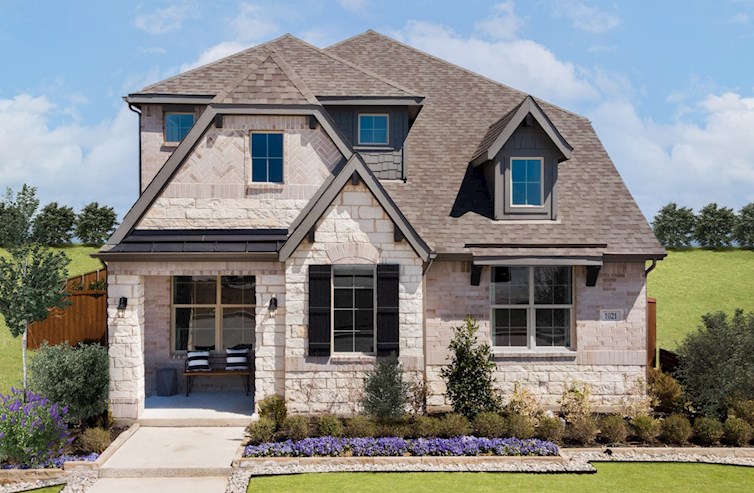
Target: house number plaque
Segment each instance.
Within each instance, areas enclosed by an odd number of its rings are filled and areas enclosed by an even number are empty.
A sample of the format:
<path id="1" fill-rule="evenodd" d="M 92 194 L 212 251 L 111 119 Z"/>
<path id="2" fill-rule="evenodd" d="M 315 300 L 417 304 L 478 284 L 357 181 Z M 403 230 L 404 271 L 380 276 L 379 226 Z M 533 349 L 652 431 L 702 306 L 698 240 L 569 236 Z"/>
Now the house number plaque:
<path id="1" fill-rule="evenodd" d="M 623 320 L 624 316 L 624 313 L 622 309 L 604 309 L 600 311 L 600 320 L 604 322 L 615 322 Z"/>

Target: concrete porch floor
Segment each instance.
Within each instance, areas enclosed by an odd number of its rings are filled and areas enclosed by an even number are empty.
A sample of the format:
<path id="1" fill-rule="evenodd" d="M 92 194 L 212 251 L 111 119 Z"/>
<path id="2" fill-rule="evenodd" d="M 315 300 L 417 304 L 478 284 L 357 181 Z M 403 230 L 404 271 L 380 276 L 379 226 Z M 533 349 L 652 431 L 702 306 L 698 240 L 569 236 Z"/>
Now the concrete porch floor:
<path id="1" fill-rule="evenodd" d="M 253 389 L 250 396 L 246 396 L 243 392 L 233 391 L 194 391 L 187 397 L 184 393 L 168 397 L 150 396 L 145 399 L 145 410 L 137 421 L 143 426 L 167 426 L 171 427 L 184 426 L 245 426 L 250 423 L 254 409 Z"/>

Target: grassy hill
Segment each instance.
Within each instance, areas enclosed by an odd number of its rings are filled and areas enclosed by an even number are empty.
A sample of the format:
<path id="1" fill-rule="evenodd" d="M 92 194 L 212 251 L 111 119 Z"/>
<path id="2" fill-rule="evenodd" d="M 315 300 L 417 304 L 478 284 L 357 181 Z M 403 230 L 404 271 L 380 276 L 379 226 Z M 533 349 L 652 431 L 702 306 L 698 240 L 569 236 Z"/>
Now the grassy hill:
<path id="1" fill-rule="evenodd" d="M 648 275 L 648 296 L 657 298 L 657 335 L 659 347 L 672 350 L 676 347 L 686 333 L 696 328 L 700 323 L 700 317 L 707 312 L 722 310 L 731 314 L 737 307 L 749 311 L 754 311 L 754 251 L 733 249 L 716 251 L 696 249 L 669 251 L 668 257 L 657 264 L 657 268 Z"/>
<path id="2" fill-rule="evenodd" d="M 20 385 L 22 378 L 21 355 L 21 338 L 12 338 L 1 315 L 0 317 L 0 394 L 7 392 L 10 387 Z M 88 255 L 98 250 L 97 247 L 74 246 L 61 249 L 72 259 L 68 267 L 69 277 L 99 269 L 102 264 L 97 260 L 92 258 Z M 7 256 L 7 252 L 0 248 L 0 256 Z"/>

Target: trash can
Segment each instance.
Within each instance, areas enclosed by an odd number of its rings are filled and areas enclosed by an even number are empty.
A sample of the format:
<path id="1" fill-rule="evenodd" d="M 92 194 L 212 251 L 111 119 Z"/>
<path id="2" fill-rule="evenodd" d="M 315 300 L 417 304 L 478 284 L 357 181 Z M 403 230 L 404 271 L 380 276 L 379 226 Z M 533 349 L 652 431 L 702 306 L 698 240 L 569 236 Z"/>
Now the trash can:
<path id="1" fill-rule="evenodd" d="M 157 396 L 172 396 L 178 394 L 177 375 L 176 368 L 159 368 L 157 371 Z"/>

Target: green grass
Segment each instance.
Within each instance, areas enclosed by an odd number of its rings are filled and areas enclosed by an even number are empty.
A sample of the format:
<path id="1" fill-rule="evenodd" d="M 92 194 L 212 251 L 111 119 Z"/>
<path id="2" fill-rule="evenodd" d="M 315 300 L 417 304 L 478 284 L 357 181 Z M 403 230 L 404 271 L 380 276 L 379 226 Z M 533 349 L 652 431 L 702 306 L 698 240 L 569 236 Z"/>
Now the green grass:
<path id="1" fill-rule="evenodd" d="M 2 317 L 0 315 L 0 394 L 5 393 L 13 386 L 19 386 L 22 380 L 21 353 L 21 339 L 11 337 Z M 61 249 L 72 259 L 68 267 L 69 276 L 73 276 L 102 268 L 100 261 L 88 256 L 98 250 L 97 247 L 74 246 Z M 7 251 L 0 249 L 0 256 L 7 256 Z"/>
<path id="2" fill-rule="evenodd" d="M 59 493 L 65 487 L 63 486 L 51 486 L 39 489 L 27 490 L 27 493 Z"/>
<path id="3" fill-rule="evenodd" d="M 658 263 L 656 269 L 648 275 L 648 296 L 657 298 L 657 339 L 658 347 L 673 350 L 687 333 L 698 327 L 702 315 L 709 312 L 721 310 L 732 314 L 737 307 L 749 312 L 754 310 L 754 251 L 733 249 L 717 251 L 695 249 L 668 251 L 668 257 Z"/>
<path id="4" fill-rule="evenodd" d="M 396 492 L 451 493 L 470 491 L 478 493 L 492 492 L 521 493 L 527 492 L 588 493 L 654 493 L 723 492 L 727 493 L 750 492 L 754 483 L 754 468 L 699 464 L 623 463 L 599 463 L 594 466 L 599 472 L 595 474 L 537 474 L 515 473 L 331 473 L 260 477 L 251 479 L 248 493 L 297 492 L 313 493 L 339 491 L 357 491 L 361 493 L 392 493 Z"/>

